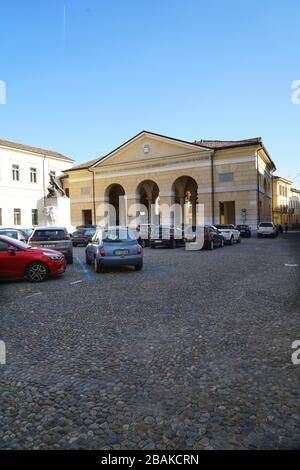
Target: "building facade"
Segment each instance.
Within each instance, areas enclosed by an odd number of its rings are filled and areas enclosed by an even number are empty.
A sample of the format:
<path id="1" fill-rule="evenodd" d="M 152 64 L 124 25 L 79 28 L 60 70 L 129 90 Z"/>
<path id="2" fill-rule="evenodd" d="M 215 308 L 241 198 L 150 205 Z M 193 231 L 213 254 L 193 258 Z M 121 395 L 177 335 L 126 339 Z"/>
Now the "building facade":
<path id="1" fill-rule="evenodd" d="M 50 179 L 49 174 L 52 173 L 59 177 L 73 162 L 73 160 L 61 154 L 52 151 L 29 146 L 4 140 L 0 140 L 0 226 L 12 228 L 31 227 L 45 224 L 46 217 L 45 213 L 47 189 Z"/>
<path id="2" fill-rule="evenodd" d="M 300 191 L 293 187 L 293 182 L 287 179 L 277 176 L 273 177 L 273 217 L 274 223 L 283 224 L 288 224 L 295 225 L 300 224 Z"/>
<path id="3" fill-rule="evenodd" d="M 196 223 L 196 203 L 203 204 L 205 223 L 245 223 L 256 229 L 258 222 L 272 220 L 272 175 L 276 168 L 260 138 L 249 139 L 240 141 L 213 141 L 205 140 L 189 142 L 145 131 L 143 131 L 107 155 L 69 169 L 64 172 L 66 176 L 63 180 L 64 187 L 68 190 L 71 204 L 71 220 L 73 225 L 94 223 L 100 226 L 107 215 L 104 208 L 107 202 L 116 209 L 118 223 L 129 223 L 136 215 L 134 208 L 136 203 L 141 203 L 150 210 L 150 205 L 155 205 L 155 223 L 160 222 L 160 209 L 165 204 L 170 206 L 177 202 L 182 208 L 185 222 Z M 125 220 L 120 220 L 120 204 L 125 205 Z"/>

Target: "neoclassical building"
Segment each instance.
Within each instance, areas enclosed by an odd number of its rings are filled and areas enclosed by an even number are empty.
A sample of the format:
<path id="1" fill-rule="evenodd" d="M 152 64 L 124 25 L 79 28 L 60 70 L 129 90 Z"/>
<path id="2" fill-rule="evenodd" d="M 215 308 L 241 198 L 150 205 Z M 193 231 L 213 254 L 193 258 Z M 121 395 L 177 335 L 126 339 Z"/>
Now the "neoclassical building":
<path id="1" fill-rule="evenodd" d="M 160 207 L 165 204 L 179 203 L 184 211 L 186 222 L 195 223 L 197 203 L 204 204 L 205 223 L 247 223 L 255 229 L 260 221 L 272 221 L 272 175 L 276 168 L 260 138 L 235 141 L 221 141 L 203 140 L 190 142 L 145 131 L 144 130 L 106 155 L 66 170 L 63 182 L 71 201 L 71 217 L 73 225 L 93 223 L 100 225 L 104 217 L 100 208 L 106 201 L 116 208 L 117 222 L 121 222 L 119 218 L 120 204 L 126 204 L 126 220 L 121 223 L 128 223 L 133 213 L 131 209 L 133 204 L 142 203 L 147 207 L 154 203 L 159 222 Z"/>

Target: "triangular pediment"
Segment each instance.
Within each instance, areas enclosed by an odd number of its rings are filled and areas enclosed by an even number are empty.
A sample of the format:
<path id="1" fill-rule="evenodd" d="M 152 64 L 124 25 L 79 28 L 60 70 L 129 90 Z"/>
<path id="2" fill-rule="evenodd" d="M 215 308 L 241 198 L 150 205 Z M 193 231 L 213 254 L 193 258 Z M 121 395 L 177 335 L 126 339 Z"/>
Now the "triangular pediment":
<path id="1" fill-rule="evenodd" d="M 103 158 L 92 167 L 95 168 L 105 165 L 110 165 L 139 162 L 150 160 L 153 160 L 175 156 L 192 154 L 196 152 L 199 153 L 202 151 L 207 152 L 211 151 L 205 147 L 200 146 L 196 144 L 156 134 L 147 131 L 143 131 L 117 148 Z"/>

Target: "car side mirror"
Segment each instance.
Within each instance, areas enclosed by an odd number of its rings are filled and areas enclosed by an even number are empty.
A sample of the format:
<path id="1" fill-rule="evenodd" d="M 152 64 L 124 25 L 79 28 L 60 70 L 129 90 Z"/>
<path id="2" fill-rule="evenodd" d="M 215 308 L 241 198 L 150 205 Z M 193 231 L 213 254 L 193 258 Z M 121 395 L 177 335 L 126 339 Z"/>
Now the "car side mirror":
<path id="1" fill-rule="evenodd" d="M 15 255 L 16 251 L 16 249 L 14 247 L 10 246 L 9 248 L 8 246 L 7 252 L 11 255 Z"/>

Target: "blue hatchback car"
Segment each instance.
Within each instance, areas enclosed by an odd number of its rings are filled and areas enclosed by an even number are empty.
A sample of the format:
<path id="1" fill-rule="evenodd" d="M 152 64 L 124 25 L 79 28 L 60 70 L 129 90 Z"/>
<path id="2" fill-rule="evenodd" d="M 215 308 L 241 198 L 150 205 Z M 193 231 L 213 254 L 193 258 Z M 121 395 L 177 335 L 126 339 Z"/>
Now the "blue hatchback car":
<path id="1" fill-rule="evenodd" d="M 127 227 L 116 226 L 114 227 L 103 228 L 97 230 L 93 238 L 86 248 L 86 263 L 89 265 L 93 264 L 96 272 L 103 272 L 106 267 L 134 266 L 136 270 L 141 270 L 143 266 L 143 249 L 139 244 L 136 238 L 134 231 Z"/>

